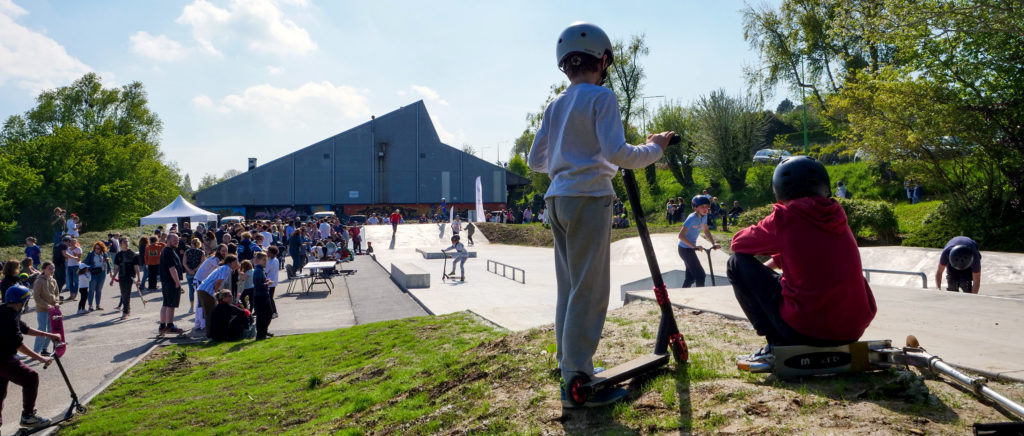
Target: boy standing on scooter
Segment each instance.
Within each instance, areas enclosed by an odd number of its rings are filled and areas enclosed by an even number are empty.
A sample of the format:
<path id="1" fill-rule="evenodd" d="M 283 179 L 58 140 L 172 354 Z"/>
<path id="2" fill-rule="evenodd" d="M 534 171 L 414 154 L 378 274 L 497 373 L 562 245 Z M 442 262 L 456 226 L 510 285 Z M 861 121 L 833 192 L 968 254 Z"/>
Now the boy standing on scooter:
<path id="1" fill-rule="evenodd" d="M 704 248 L 697 245 L 697 238 L 703 230 L 706 237 L 712 244 L 711 249 L 716 249 L 720 247 L 715 243 L 708 226 L 709 212 L 711 201 L 708 197 L 701 195 L 693 197 L 691 204 L 694 210 L 685 220 L 678 236 L 678 253 L 685 265 L 685 277 L 682 287 L 687 288 L 693 286 L 704 287 L 706 275 L 702 266 L 695 252 L 704 250 Z"/>
<path id="2" fill-rule="evenodd" d="M 642 168 L 658 160 L 674 132 L 649 135 L 647 145 L 633 146 L 626 144 L 616 94 L 602 85 L 607 77 L 607 70 L 613 61 L 612 44 L 604 31 L 593 24 L 578 22 L 563 30 L 556 45 L 556 58 L 559 69 L 570 79 L 570 86 L 548 105 L 529 154 L 528 163 L 533 171 L 550 174 L 551 183 L 545 195 L 547 213 L 554 239 L 557 292 L 555 328 L 558 361 L 562 377 L 562 405 L 572 407 L 565 395 L 565 382 L 571 378 L 591 379 L 594 373 L 593 357 L 599 342 L 608 306 L 610 287 L 610 229 L 614 192 L 611 181 L 618 167 Z M 586 400 L 585 406 L 594 407 L 610 404 L 625 397 L 626 391 L 616 388 L 597 392 Z"/>
<path id="3" fill-rule="evenodd" d="M 0 409 L 6 396 L 9 381 L 22 387 L 23 401 L 23 410 L 20 422 L 20 426 L 34 428 L 49 425 L 50 420 L 39 416 L 34 408 L 38 392 L 39 378 L 37 373 L 15 357 L 16 352 L 20 352 L 47 365 L 53 360 L 42 356 L 23 344 L 23 335 L 40 336 L 59 342 L 62 338 L 56 334 L 44 332 L 28 327 L 20 318 L 21 310 L 31 294 L 29 289 L 19 285 L 9 287 L 5 294 L 4 304 L 0 305 Z"/>
<path id="4" fill-rule="evenodd" d="M 829 176 L 824 166 L 816 160 L 803 156 L 794 156 L 783 161 L 775 168 L 772 184 L 777 201 L 771 213 L 757 224 L 741 230 L 734 235 L 731 247 L 735 254 L 728 260 L 728 275 L 738 302 L 759 335 L 766 337 L 767 345 L 752 355 L 742 357 L 748 361 L 772 359 L 772 346 L 780 345 L 837 346 L 858 340 L 876 314 L 876 305 L 873 295 L 863 275 L 859 252 L 842 206 L 831 198 Z M 768 255 L 772 258 L 762 264 L 753 255 Z M 780 275 L 774 269 L 783 270 Z"/>

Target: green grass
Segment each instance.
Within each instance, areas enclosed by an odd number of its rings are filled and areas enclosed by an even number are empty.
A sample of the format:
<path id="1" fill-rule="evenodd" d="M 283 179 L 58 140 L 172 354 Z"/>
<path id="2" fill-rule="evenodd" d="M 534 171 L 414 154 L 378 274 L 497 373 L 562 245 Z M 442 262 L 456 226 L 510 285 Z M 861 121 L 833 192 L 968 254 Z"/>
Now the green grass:
<path id="1" fill-rule="evenodd" d="M 896 214 L 899 225 L 899 230 L 901 234 L 908 234 L 920 232 L 924 229 L 924 219 L 943 202 L 939 200 L 921 202 L 916 204 L 904 203 L 900 203 L 896 205 L 894 210 Z"/>
<path id="2" fill-rule="evenodd" d="M 473 401 L 474 407 L 464 413 L 487 416 L 487 370 L 505 357 L 473 349 L 482 342 L 502 335 L 464 313 L 446 316 L 417 318 L 358 326 L 347 329 L 268 340 L 169 347 L 135 368 L 91 402 L 89 413 L 61 434 L 193 434 L 199 429 L 206 434 L 257 433 L 265 434 L 362 433 L 395 433 L 405 424 L 414 423 L 414 433 L 437 432 L 456 417 L 442 407 L 453 401 Z M 463 358 L 471 349 L 476 360 Z"/>
<path id="3" fill-rule="evenodd" d="M 135 250 L 135 245 L 141 235 L 151 235 L 157 226 L 144 226 L 138 227 L 111 229 L 81 233 L 79 240 L 83 247 L 89 247 L 97 241 L 106 241 L 109 233 L 118 233 L 128 236 L 132 246 Z M 23 243 L 19 245 L 14 245 L 0 246 L 0 260 L 6 261 L 13 259 L 19 261 L 25 257 L 24 252 L 25 246 Z M 40 247 L 41 251 L 41 261 L 50 261 L 53 247 L 52 240 L 52 234 L 36 235 L 37 243 Z"/>

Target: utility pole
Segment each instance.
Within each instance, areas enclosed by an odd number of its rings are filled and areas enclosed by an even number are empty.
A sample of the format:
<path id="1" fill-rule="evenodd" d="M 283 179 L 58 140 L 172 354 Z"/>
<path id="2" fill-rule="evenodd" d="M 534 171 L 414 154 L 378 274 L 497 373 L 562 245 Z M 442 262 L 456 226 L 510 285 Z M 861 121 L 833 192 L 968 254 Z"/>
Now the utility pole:
<path id="1" fill-rule="evenodd" d="M 805 91 L 805 87 L 801 83 L 801 97 L 803 113 L 802 115 L 803 135 L 803 142 L 804 154 L 807 155 L 809 150 L 808 143 L 807 117 L 806 102 Z M 804 63 L 802 55 L 801 58 L 801 71 L 802 81 L 807 79 L 804 72 Z"/>

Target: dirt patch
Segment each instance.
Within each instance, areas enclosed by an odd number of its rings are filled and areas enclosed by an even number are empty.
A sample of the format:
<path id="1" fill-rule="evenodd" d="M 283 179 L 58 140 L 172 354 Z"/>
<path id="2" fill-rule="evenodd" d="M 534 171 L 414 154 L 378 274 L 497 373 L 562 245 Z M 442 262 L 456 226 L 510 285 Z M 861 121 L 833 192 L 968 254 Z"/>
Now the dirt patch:
<path id="1" fill-rule="evenodd" d="M 548 349 L 554 338 L 551 326 L 508 335 L 482 344 L 466 353 L 465 363 L 451 369 L 457 377 L 418 388 L 443 406 L 421 421 L 444 420 L 444 428 L 421 428 L 407 423 L 400 428 L 378 428 L 370 433 L 400 432 L 449 434 L 488 433 L 591 434 L 595 433 L 684 434 L 913 434 L 966 434 L 974 422 L 1001 422 L 1010 420 L 994 408 L 941 380 L 898 371 L 789 380 L 780 380 L 770 375 L 740 373 L 735 369 L 734 356 L 754 351 L 762 344 L 747 322 L 730 320 L 713 314 L 676 310 L 676 316 L 691 351 L 689 364 L 671 364 L 660 372 L 628 383 L 629 400 L 613 407 L 585 410 L 562 410 L 556 370 Z M 609 314 L 595 364 L 609 368 L 652 350 L 660 310 L 650 302 L 634 302 Z M 1024 385 L 993 383 L 995 389 L 1019 402 L 1024 396 Z M 915 381 L 925 388 L 922 394 L 908 396 L 905 391 Z"/>

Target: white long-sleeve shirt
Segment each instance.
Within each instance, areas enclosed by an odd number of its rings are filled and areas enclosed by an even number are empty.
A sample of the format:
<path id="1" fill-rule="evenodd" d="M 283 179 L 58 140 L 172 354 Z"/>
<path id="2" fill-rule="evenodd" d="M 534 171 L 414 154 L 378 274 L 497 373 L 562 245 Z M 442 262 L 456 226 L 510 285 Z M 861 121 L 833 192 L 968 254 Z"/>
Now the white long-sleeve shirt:
<path id="1" fill-rule="evenodd" d="M 618 103 L 614 92 L 607 88 L 591 84 L 575 84 L 570 86 L 548 105 L 529 154 L 528 163 L 533 171 L 549 174 L 552 181 L 544 198 L 559 196 L 578 196 L 597 197 L 614 195 L 611 179 L 619 167 L 632 169 L 645 167 L 660 159 L 663 150 L 657 145 L 652 143 L 636 146 L 628 145 L 625 140 Z"/>

